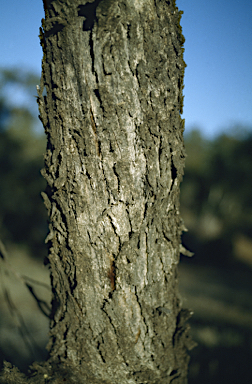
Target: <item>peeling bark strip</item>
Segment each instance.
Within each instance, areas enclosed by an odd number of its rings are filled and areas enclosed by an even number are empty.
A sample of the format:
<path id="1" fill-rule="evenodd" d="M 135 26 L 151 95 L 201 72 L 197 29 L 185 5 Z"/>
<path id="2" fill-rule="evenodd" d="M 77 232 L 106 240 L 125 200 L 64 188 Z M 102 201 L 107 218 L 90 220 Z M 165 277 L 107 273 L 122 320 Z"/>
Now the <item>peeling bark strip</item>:
<path id="1" fill-rule="evenodd" d="M 187 328 L 183 324 L 177 292 L 177 268 L 182 227 L 179 211 L 179 188 L 184 168 L 183 121 L 180 116 L 183 103 L 182 89 L 185 64 L 183 60 L 183 38 L 180 25 L 181 14 L 173 1 L 157 0 L 98 0 L 91 2 L 76 0 L 44 0 L 45 16 L 40 36 L 44 53 L 39 98 L 40 117 L 44 125 L 48 141 L 43 174 L 49 184 L 44 196 L 50 219 L 48 241 L 50 250 L 49 257 L 53 295 L 53 303 L 49 350 L 51 364 L 58 362 L 76 366 L 89 383 L 131 384 L 136 383 L 186 383 L 188 356 Z M 47 96 L 41 96 L 45 87 Z"/>

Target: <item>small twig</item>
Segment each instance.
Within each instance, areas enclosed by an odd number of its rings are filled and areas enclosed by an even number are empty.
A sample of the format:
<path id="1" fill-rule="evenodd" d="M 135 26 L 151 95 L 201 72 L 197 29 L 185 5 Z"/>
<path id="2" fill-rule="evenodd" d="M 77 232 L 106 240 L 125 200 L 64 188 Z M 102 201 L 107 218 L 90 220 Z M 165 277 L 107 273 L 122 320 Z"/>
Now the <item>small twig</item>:
<path id="1" fill-rule="evenodd" d="M 50 311 L 51 313 L 50 307 L 47 302 L 38 298 L 38 297 L 35 293 L 33 287 L 27 283 L 26 282 L 26 286 L 29 290 L 32 295 L 36 301 L 38 306 L 41 311 L 46 317 L 50 318 Z M 48 313 L 47 313 L 43 307 L 45 307 L 47 309 Z"/>
<path id="2" fill-rule="evenodd" d="M 10 312 L 13 317 L 18 319 L 17 327 L 20 333 L 25 345 L 32 355 L 35 355 L 33 346 L 34 344 L 35 348 L 40 349 L 29 331 L 26 326 L 23 318 L 17 307 L 16 307 L 9 294 L 6 288 L 3 288 L 5 300 L 6 300 L 8 307 Z"/>
<path id="3" fill-rule="evenodd" d="M 38 281 L 25 275 L 22 275 L 15 271 L 7 260 L 8 259 L 8 255 L 4 245 L 0 239 L 0 256 L 4 263 L 5 263 L 5 267 L 7 267 L 4 272 L 11 272 L 20 282 L 26 286 L 33 297 L 36 301 L 38 305 L 38 306 L 43 314 L 48 317 L 50 316 L 50 306 L 43 300 L 39 299 L 39 297 L 35 294 L 34 289 L 30 283 L 29 282 L 33 283 L 34 284 L 42 286 L 47 289 L 51 290 L 49 285 Z M 47 313 L 43 307 L 45 307 L 48 311 L 48 313 Z"/>
<path id="4" fill-rule="evenodd" d="M 48 317 L 50 317 L 50 307 L 46 301 L 39 299 L 37 295 L 35 294 L 34 289 L 27 281 L 29 281 L 35 284 L 40 285 L 48 289 L 50 289 L 48 285 L 44 283 L 40 282 L 28 277 L 29 276 L 22 275 L 13 270 L 10 264 L 7 260 L 8 256 L 6 249 L 2 241 L 0 239 L 0 261 L 2 261 L 2 267 L 4 263 L 4 268 L 0 268 L 0 272 L 4 272 L 8 274 L 10 272 L 20 281 L 26 286 L 33 297 L 36 301 L 38 306 L 43 314 Z M 17 307 L 14 303 L 4 283 L 4 279 L 1 279 L 1 283 L 4 297 L 11 315 L 15 320 L 16 325 L 22 338 L 24 343 L 31 354 L 34 355 L 34 348 L 40 350 L 40 348 L 35 341 L 26 325 L 22 315 Z"/>

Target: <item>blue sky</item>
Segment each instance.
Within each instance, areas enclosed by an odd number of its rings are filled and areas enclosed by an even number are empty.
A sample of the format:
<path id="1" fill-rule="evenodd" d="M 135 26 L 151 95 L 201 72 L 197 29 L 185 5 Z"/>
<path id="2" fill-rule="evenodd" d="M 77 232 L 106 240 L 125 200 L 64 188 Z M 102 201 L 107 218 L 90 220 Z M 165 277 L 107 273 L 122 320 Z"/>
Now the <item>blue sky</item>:
<path id="1" fill-rule="evenodd" d="M 227 130 L 232 125 L 238 123 L 252 127 L 252 72 L 251 68 L 252 54 L 252 0 L 237 1 L 233 0 L 214 0 L 210 1 L 196 0 L 177 0 L 177 7 L 184 11 L 181 22 L 185 39 L 185 59 L 187 66 L 185 73 L 185 90 L 184 117 L 186 121 L 186 127 L 197 125 L 203 129 L 205 134 L 211 137 L 221 130 Z"/>
<path id="2" fill-rule="evenodd" d="M 252 0 L 242 0 L 238 2 L 234 0 L 214 0 L 210 1 L 194 0 L 177 0 L 177 7 L 184 11 L 181 22 L 185 39 L 185 60 L 187 64 L 185 75 L 185 101 L 183 117 L 186 121 L 186 132 L 193 127 L 199 127 L 207 137 L 213 137 L 221 131 L 226 130 L 236 123 L 252 128 L 252 72 L 251 68 L 252 56 Z M 40 75 L 42 53 L 38 38 L 39 28 L 43 14 L 42 0 L 13 0 L 11 1 L 1 1 L 0 28 L 0 45 L 1 49 L 0 62 L 0 67 L 20 67 L 29 69 Z"/>

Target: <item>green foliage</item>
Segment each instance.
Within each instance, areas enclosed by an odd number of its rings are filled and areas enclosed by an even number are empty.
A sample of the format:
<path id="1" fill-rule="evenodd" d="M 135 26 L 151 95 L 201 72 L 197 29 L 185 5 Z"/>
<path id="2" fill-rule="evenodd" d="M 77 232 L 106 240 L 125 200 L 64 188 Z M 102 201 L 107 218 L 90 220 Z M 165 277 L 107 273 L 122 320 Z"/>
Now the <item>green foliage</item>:
<path id="1" fill-rule="evenodd" d="M 1 181 L 0 196 L 0 225 L 1 237 L 4 242 L 17 244 L 26 246 L 33 256 L 38 256 L 45 253 L 44 238 L 46 234 L 46 211 L 39 193 L 45 189 L 45 182 L 40 174 L 40 170 L 43 166 L 43 153 L 45 150 L 45 138 L 38 134 L 35 129 L 36 123 L 37 122 L 31 110 L 23 106 L 17 106 L 17 102 L 12 104 L 11 96 L 8 98 L 3 95 L 8 94 L 8 85 L 25 88 L 27 95 L 36 103 L 31 93 L 35 94 L 38 80 L 34 75 L 30 75 L 22 76 L 15 72 L 5 70 L 0 73 L 0 174 Z"/>
<path id="2" fill-rule="evenodd" d="M 221 135 L 213 144 L 211 156 L 212 160 L 210 178 L 212 185 L 218 186 L 222 196 L 218 204 L 219 208 L 218 214 L 227 222 L 237 228 L 245 230 L 252 226 L 252 187 L 251 180 L 252 158 L 252 135 L 248 135 L 245 139 L 240 139 L 236 137 Z"/>
<path id="3" fill-rule="evenodd" d="M 229 134 L 223 134 L 211 141 L 204 139 L 198 130 L 191 131 L 185 138 L 185 142 L 187 157 L 184 180 L 181 187 L 181 211 L 187 226 L 192 233 L 186 237 L 195 236 L 197 243 L 201 242 L 203 245 L 201 249 L 205 249 L 204 255 L 212 242 L 220 245 L 220 241 L 225 242 L 229 253 L 234 234 L 241 233 L 251 237 L 252 233 L 252 185 L 251 180 L 252 158 L 252 134 L 248 129 L 246 133 L 242 127 L 236 127 L 236 130 L 231 130 Z M 218 257 L 222 257 L 220 249 L 219 251 L 212 249 L 212 253 L 218 252 Z M 195 249 L 195 243 L 190 246 Z"/>
<path id="4" fill-rule="evenodd" d="M 209 147 L 210 143 L 202 138 L 200 131 L 195 129 L 191 131 L 189 135 L 187 135 L 185 139 L 186 153 L 187 153 L 186 164 L 184 180 L 181 187 L 181 202 L 182 206 L 193 211 L 197 215 L 200 213 L 208 192 L 209 186 L 207 179 L 207 175 L 209 164 Z"/>

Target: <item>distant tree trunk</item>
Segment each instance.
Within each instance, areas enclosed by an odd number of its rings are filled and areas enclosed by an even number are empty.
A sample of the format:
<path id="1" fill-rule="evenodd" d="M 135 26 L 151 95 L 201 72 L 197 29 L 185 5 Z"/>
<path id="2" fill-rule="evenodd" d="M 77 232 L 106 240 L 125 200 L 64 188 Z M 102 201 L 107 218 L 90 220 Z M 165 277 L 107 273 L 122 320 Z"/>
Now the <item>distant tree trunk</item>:
<path id="1" fill-rule="evenodd" d="M 184 167 L 183 122 L 181 118 L 183 99 L 182 95 L 184 68 L 180 14 L 174 1 L 156 0 L 96 0 L 90 4 L 84 0 L 44 0 L 45 16 L 40 36 L 44 54 L 39 99 L 40 116 L 46 131 L 48 141 L 43 174 L 48 184 L 44 198 L 50 217 L 48 241 L 50 249 L 49 258 L 53 295 L 49 350 L 51 364 L 59 363 L 68 373 L 84 380 L 76 382 L 125 384 L 142 383 L 186 383 L 188 359 L 186 351 L 187 343 L 186 311 L 181 310 L 177 289 L 177 265 L 179 260 L 182 225 L 179 210 L 179 189 Z M 41 96 L 45 85 L 46 96 Z"/>

